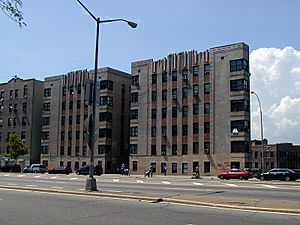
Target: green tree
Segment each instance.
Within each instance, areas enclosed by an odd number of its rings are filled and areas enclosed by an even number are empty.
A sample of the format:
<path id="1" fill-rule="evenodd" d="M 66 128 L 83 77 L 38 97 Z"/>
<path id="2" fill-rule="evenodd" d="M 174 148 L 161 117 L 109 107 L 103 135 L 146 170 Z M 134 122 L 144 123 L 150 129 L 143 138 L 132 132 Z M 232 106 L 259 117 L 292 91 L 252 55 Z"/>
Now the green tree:
<path id="1" fill-rule="evenodd" d="M 23 13 L 20 9 L 22 6 L 22 0 L 0 0 L 0 9 L 10 18 L 17 23 L 20 27 L 25 26 L 26 26 L 26 23 L 24 22 Z"/>
<path id="2" fill-rule="evenodd" d="M 17 159 L 21 156 L 22 156 L 28 153 L 29 151 L 29 146 L 23 143 L 23 141 L 19 139 L 17 135 L 14 133 L 13 133 L 6 142 L 9 150 L 9 153 L 6 155 L 9 157 L 16 160 Z"/>

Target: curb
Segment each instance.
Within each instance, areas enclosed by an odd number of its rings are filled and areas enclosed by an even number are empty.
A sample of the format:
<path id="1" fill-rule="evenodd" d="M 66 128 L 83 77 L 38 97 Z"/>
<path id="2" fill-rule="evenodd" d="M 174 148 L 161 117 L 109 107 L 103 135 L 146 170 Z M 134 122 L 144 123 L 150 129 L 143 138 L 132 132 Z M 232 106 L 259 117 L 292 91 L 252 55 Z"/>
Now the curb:
<path id="1" fill-rule="evenodd" d="M 40 192 L 59 193 L 71 195 L 88 196 L 106 197 L 113 198 L 129 199 L 145 201 L 162 202 L 181 204 L 191 205 L 195 205 L 211 207 L 215 207 L 231 209 L 236 209 L 252 211 L 274 212 L 281 213 L 300 214 L 300 209 L 290 209 L 268 208 L 260 207 L 242 206 L 230 205 L 214 203 L 205 202 L 188 200 L 181 199 L 153 197 L 154 196 L 137 196 L 125 194 L 108 193 L 96 192 L 87 192 L 71 191 L 56 189 L 44 189 L 40 188 L 24 187 L 6 186 L 0 185 L 0 189 L 4 189 L 23 190 Z"/>

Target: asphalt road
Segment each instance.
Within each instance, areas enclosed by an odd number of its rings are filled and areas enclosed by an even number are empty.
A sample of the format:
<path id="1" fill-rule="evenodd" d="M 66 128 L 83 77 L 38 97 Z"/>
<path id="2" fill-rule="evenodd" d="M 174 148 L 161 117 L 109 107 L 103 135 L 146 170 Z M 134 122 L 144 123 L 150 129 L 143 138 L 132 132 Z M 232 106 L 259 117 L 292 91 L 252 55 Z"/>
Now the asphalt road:
<path id="1" fill-rule="evenodd" d="M 142 201 L 113 199 L 60 194 L 10 190 L 0 189 L 0 224 L 15 225 L 41 225 L 39 224 L 48 225 L 58 224 L 69 225 L 90 225 L 101 224 L 110 225 L 114 224 L 131 225 L 135 224 L 140 225 L 154 225 L 158 224 L 171 225 L 196 225 L 212 224 L 235 225 L 251 225 L 255 224 L 264 225 L 295 225 L 300 224 L 300 216 L 283 214 L 252 212 L 248 212 L 237 210 L 212 208 L 196 206 L 190 206 Z"/>
<path id="2" fill-rule="evenodd" d="M 156 177 L 148 178 L 129 176 L 131 177 L 116 175 L 105 175 L 97 177 L 97 182 L 98 190 L 104 192 L 120 193 L 143 194 L 152 195 L 150 194 L 160 195 L 164 197 L 177 196 L 183 195 L 202 196 L 237 198 L 265 200 L 271 200 L 300 202 L 300 182 L 277 182 L 279 181 L 270 182 L 253 180 L 245 181 L 234 180 L 204 179 L 195 180 L 187 178 L 177 177 Z M 86 176 L 78 176 L 74 174 L 68 175 L 33 174 L 0 173 L 0 185 L 55 189 L 83 191 L 85 187 Z"/>

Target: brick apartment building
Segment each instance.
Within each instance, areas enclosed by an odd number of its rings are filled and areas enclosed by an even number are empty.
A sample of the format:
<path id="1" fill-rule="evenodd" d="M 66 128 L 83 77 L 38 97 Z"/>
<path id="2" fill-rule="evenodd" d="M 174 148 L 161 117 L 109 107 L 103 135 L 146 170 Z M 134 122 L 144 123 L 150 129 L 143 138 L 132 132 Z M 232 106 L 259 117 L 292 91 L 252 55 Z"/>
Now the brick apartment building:
<path id="1" fill-rule="evenodd" d="M 215 174 L 225 169 L 249 167 L 251 163 L 251 155 L 249 151 L 250 131 L 249 88 L 249 47 L 243 43 L 229 45 L 212 48 L 203 52 L 191 51 L 175 54 L 171 54 L 164 58 L 156 61 L 151 59 L 133 62 L 131 66 L 132 83 L 131 88 L 130 125 L 130 169 L 132 174 L 143 174 L 151 163 L 156 174 L 163 174 L 166 165 L 167 174 L 192 174 L 198 165 L 202 174 Z"/>

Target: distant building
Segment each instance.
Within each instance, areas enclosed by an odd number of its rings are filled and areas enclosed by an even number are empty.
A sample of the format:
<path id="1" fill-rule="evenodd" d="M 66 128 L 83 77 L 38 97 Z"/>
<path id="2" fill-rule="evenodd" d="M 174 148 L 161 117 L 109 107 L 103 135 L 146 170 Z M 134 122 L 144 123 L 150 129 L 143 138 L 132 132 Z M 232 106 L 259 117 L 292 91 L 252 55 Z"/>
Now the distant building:
<path id="1" fill-rule="evenodd" d="M 288 168 L 300 171 L 300 145 L 294 145 L 291 143 L 286 143 L 268 144 L 266 138 L 264 141 L 264 150 L 263 157 L 264 166 L 265 170 L 269 170 L 273 168 Z M 252 165 L 253 168 L 261 168 L 261 162 L 262 164 L 261 155 L 262 149 L 261 145 L 261 141 L 253 140 L 251 143 L 251 149 L 253 162 Z"/>
<path id="2" fill-rule="evenodd" d="M 18 159 L 18 161 L 23 167 L 31 163 L 40 163 L 40 139 L 42 107 L 42 103 L 43 99 L 42 95 L 43 91 L 43 82 L 38 80 L 32 79 L 24 80 L 16 76 L 6 83 L 1 83 L 0 86 L 0 164 L 10 163 L 10 159 L 5 156 L 9 151 L 6 141 L 12 133 L 16 133 L 21 140 L 30 147 L 30 151 L 28 155 Z"/>
<path id="3" fill-rule="evenodd" d="M 132 83 L 131 88 L 131 94 L 130 147 L 130 174 L 143 174 L 151 164 L 155 174 L 164 174 L 166 168 L 168 174 L 192 174 L 199 166 L 201 174 L 214 174 L 227 169 L 248 167 L 251 163 L 251 155 L 249 151 L 250 131 L 249 88 L 249 47 L 243 43 L 238 43 L 209 49 L 203 52 L 192 51 L 169 55 L 165 58 L 155 61 L 153 59 L 133 62 L 131 66 Z"/>
<path id="4" fill-rule="evenodd" d="M 50 167 L 69 165 L 74 171 L 90 162 L 90 152 L 86 137 L 88 133 L 88 119 L 91 114 L 91 107 L 88 106 L 86 89 L 93 79 L 94 71 L 81 70 L 68 73 L 67 75 L 62 75 L 45 78 L 44 85 L 43 106 L 41 140 L 41 162 Z M 128 167 L 129 143 L 129 90 L 131 81 L 130 74 L 106 67 L 98 70 L 98 85 L 99 95 L 96 100 L 97 104 L 96 117 L 96 142 L 94 155 L 95 164 L 102 166 L 105 173 L 114 173 L 124 162 Z"/>

